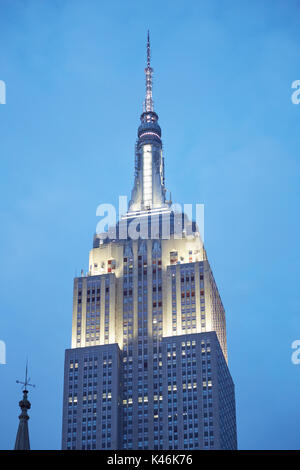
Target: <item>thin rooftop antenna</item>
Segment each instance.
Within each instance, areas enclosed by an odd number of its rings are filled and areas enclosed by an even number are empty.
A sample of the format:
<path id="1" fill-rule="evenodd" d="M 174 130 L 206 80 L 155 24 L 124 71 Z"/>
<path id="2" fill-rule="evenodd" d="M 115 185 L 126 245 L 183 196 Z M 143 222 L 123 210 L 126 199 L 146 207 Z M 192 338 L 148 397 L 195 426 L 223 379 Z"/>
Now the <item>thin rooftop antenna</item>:
<path id="1" fill-rule="evenodd" d="M 147 40 L 147 67 L 149 68 L 151 67 L 150 62 L 151 57 L 150 40 L 150 34 L 148 29 Z"/>
<path id="2" fill-rule="evenodd" d="M 144 112 L 153 112 L 154 110 L 153 100 L 152 95 L 152 79 L 153 69 L 152 69 L 150 60 L 151 60 L 150 36 L 149 30 L 148 29 L 147 38 L 147 67 L 145 68 L 146 82 L 146 94 L 144 103 L 143 108 Z"/>

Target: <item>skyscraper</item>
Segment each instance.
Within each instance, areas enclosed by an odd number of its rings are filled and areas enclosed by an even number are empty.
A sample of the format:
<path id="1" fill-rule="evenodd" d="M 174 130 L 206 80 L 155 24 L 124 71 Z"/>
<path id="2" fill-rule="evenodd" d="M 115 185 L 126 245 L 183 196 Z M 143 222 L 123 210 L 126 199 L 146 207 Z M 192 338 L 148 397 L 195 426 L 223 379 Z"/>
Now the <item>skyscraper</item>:
<path id="1" fill-rule="evenodd" d="M 166 195 L 164 165 L 162 150 L 161 131 L 152 98 L 152 70 L 150 62 L 150 42 L 148 33 L 146 76 L 146 94 L 135 152 L 135 172 L 134 185 L 127 211 L 107 233 L 96 233 L 89 257 L 88 274 L 74 279 L 72 342 L 65 356 L 62 449 L 233 449 L 237 448 L 234 386 L 227 364 L 225 313 L 206 254 L 197 224 L 185 214 L 178 213 Z"/>

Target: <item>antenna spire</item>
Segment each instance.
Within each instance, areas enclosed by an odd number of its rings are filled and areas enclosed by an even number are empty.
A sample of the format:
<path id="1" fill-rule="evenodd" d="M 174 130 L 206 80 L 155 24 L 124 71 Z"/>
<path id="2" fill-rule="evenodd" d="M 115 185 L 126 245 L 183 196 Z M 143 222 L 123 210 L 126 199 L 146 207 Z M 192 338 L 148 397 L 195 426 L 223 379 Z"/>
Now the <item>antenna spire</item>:
<path id="1" fill-rule="evenodd" d="M 148 112 L 152 112 L 154 111 L 152 95 L 152 79 L 153 69 L 151 68 L 150 61 L 151 57 L 150 38 L 150 34 L 148 29 L 147 40 L 147 67 L 145 68 L 146 80 L 146 95 L 143 108 L 144 108 L 143 111 L 147 113 Z"/>
<path id="2" fill-rule="evenodd" d="M 149 31 L 148 29 L 147 38 L 147 67 L 151 68 L 150 67 L 151 52 L 150 45 L 150 36 Z"/>

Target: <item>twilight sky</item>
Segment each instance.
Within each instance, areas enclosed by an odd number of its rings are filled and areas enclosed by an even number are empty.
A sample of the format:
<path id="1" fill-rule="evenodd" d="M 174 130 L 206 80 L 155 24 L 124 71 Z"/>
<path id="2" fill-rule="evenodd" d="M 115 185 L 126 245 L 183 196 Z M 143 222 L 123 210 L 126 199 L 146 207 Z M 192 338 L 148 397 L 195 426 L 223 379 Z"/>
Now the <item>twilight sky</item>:
<path id="1" fill-rule="evenodd" d="M 60 449 L 61 438 L 62 393 L 64 349 L 70 346 L 73 276 L 88 268 L 88 256 L 97 222 L 96 209 L 99 203 L 117 203 L 118 195 L 129 195 L 133 182 L 135 139 L 144 96 L 144 75 L 146 31 L 150 28 L 154 74 L 154 101 L 163 137 L 167 187 L 171 190 L 174 202 L 205 203 L 205 240 L 207 252 L 226 311 L 229 364 L 236 387 L 238 442 L 240 449 L 299 449 L 300 397 L 300 367 L 291 363 L 291 342 L 300 338 L 299 249 L 300 105 L 291 103 L 292 82 L 300 78 L 300 7 L 297 1 L 183 1 L 174 0 L 143 2 L 139 1 L 59 0 L 0 0 L 0 79 L 5 81 L 7 89 L 6 105 L 0 104 L 0 218 L 0 271 L 0 339 L 7 344 L 7 365 L 0 365 L 1 399 L 0 450 L 13 448 L 18 423 L 20 388 L 14 381 L 23 378 L 27 355 L 35 389 L 31 391 L 30 432 L 32 449 Z"/>

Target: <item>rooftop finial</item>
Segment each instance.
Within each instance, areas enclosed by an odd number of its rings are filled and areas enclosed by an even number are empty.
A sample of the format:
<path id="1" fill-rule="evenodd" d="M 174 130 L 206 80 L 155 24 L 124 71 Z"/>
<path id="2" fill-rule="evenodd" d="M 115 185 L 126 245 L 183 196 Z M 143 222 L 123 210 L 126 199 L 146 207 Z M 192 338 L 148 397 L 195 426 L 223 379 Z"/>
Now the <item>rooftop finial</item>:
<path id="1" fill-rule="evenodd" d="M 149 31 L 148 29 L 147 40 L 147 67 L 145 68 L 146 80 L 146 95 L 144 103 L 144 107 L 143 111 L 147 113 L 148 112 L 153 112 L 154 110 L 153 106 L 152 91 L 152 77 L 153 69 L 151 68 L 150 61 L 151 56 L 150 43 L 150 36 Z"/>
<path id="2" fill-rule="evenodd" d="M 16 383 L 21 384 L 23 385 L 23 389 L 25 390 L 27 389 L 27 385 L 33 387 L 35 387 L 35 385 L 29 383 L 30 379 L 28 376 L 28 359 L 26 362 L 25 377 L 25 378 L 24 382 L 16 380 Z"/>

